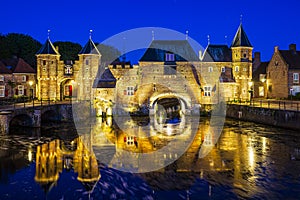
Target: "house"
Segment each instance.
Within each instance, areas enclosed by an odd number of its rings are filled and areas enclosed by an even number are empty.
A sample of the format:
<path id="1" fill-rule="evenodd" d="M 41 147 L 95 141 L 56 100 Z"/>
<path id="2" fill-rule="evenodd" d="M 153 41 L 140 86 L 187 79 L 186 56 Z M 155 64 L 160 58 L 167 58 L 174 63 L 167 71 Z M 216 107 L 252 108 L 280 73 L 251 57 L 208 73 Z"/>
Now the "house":
<path id="1" fill-rule="evenodd" d="M 261 56 L 260 52 L 256 52 L 254 53 L 253 68 L 253 73 L 252 77 L 253 87 L 253 98 L 266 98 L 267 96 L 267 88 L 266 84 L 267 78 L 267 67 L 269 63 L 270 62 L 261 62 Z"/>
<path id="2" fill-rule="evenodd" d="M 11 58 L 13 59 L 8 59 L 0 61 L 0 98 L 10 97 L 17 96 L 25 96 L 34 97 L 36 89 L 35 90 L 36 80 L 36 71 L 27 63 L 21 58 Z"/>
<path id="3" fill-rule="evenodd" d="M 296 51 L 296 44 L 290 44 L 288 50 L 279 50 L 279 46 L 275 46 L 273 55 L 268 65 L 267 70 L 267 97 L 272 98 L 288 98 L 289 95 L 295 95 L 300 92 L 299 73 L 300 75 L 300 51 Z"/>

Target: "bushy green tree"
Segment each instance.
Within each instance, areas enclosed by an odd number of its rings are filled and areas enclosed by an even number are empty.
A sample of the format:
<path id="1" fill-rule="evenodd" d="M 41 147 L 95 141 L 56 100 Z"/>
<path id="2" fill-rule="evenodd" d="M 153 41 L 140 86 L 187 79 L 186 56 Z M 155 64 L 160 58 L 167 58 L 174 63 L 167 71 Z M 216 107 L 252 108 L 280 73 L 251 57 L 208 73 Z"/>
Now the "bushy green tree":
<path id="1" fill-rule="evenodd" d="M 65 42 L 61 41 L 57 41 L 52 44 L 56 47 L 58 46 L 59 53 L 61 54 L 61 60 L 71 60 L 73 61 L 78 60 L 78 54 L 82 47 L 80 44 L 67 41 Z"/>
<path id="2" fill-rule="evenodd" d="M 35 68 L 36 66 L 36 59 L 35 55 L 37 51 L 41 48 L 42 44 L 30 36 L 28 35 L 17 33 L 8 33 L 8 34 L 0 36 L 0 59 L 7 59 L 11 58 L 15 56 L 19 58 L 23 58 L 28 64 Z"/>

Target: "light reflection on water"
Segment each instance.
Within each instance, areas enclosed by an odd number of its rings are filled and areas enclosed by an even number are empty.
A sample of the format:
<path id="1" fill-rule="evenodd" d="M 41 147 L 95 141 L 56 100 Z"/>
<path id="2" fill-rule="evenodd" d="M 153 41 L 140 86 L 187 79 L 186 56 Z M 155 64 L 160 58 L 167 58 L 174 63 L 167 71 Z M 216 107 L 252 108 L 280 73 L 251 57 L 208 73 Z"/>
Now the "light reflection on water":
<path id="1" fill-rule="evenodd" d="M 83 142 L 85 136 L 76 137 L 73 132 L 67 131 L 73 129 L 68 125 L 58 125 L 54 128 L 45 130 L 37 134 L 36 130 L 27 129 L 27 135 L 18 135 L 0 136 L 0 199 L 87 199 L 91 198 L 98 199 L 164 199 L 168 198 L 179 199 L 223 199 L 258 198 L 277 199 L 289 198 L 296 199 L 300 194 L 300 138 L 297 132 L 274 128 L 257 124 L 227 120 L 222 133 L 216 145 L 214 145 L 214 135 L 209 129 L 209 120 L 202 119 L 200 126 L 189 148 L 182 156 L 174 154 L 164 154 L 152 162 L 163 162 L 168 159 L 176 157 L 176 161 L 164 168 L 153 172 L 135 174 L 118 171 L 102 163 L 106 159 L 111 159 L 110 151 L 103 153 L 102 160 L 98 160 L 93 148 L 93 142 L 89 143 Z M 112 121 L 102 121 L 101 130 L 106 135 L 108 140 L 129 152 L 154 151 L 168 144 L 168 135 L 152 135 L 148 141 L 144 138 L 126 136 L 126 132 L 119 130 L 114 126 Z M 199 157 L 199 152 L 206 148 L 211 151 L 203 158 Z M 105 139 L 95 135 L 90 135 L 95 143 Z"/>

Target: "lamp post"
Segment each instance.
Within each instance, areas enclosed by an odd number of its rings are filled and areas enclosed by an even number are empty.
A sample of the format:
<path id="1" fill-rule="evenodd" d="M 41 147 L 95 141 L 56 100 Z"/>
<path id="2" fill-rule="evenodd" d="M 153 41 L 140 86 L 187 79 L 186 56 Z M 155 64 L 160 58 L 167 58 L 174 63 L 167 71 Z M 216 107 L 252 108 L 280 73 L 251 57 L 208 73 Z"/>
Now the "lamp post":
<path id="1" fill-rule="evenodd" d="M 249 84 L 249 89 L 250 99 L 249 97 L 250 101 L 250 105 L 251 105 L 251 101 L 253 96 L 253 82 L 251 81 L 247 83 Z"/>
<path id="2" fill-rule="evenodd" d="M 293 92 L 293 88 L 290 88 L 290 93 L 291 99 L 292 101 Z"/>
<path id="3" fill-rule="evenodd" d="M 33 98 L 33 90 L 32 89 L 33 81 L 29 81 L 28 84 L 29 82 L 30 90 L 30 100 L 34 99 Z"/>

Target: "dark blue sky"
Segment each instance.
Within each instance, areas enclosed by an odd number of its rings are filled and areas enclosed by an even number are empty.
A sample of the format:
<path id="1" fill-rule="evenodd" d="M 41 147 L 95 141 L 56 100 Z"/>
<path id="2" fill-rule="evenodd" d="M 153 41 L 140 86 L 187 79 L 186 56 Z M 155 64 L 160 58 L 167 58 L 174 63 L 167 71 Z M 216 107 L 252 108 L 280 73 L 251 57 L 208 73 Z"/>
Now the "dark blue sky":
<path id="1" fill-rule="evenodd" d="M 244 0 L 240 1 L 234 0 L 228 1 L 216 0 L 212 1 L 188 0 L 153 0 L 149 1 L 137 0 L 129 0 L 117 1 L 107 0 L 103 1 L 99 0 L 78 1 L 54 0 L 50 1 L 38 0 L 16 0 L 1 2 L 1 9 L 0 32 L 3 34 L 14 32 L 28 34 L 43 43 L 47 37 L 47 30 L 51 28 L 51 41 L 70 41 L 80 43 L 82 46 L 87 41 L 90 29 L 93 29 L 93 41 L 100 42 L 113 35 L 126 30 L 141 27 L 148 27 L 150 26 L 168 28 L 184 33 L 189 29 L 189 36 L 196 40 L 205 47 L 207 44 L 207 35 L 210 34 L 210 40 L 212 44 L 224 44 L 226 35 L 228 44 L 230 44 L 239 25 L 240 21 L 240 15 L 243 14 L 243 26 L 251 42 L 254 47 L 254 51 L 261 51 L 263 60 L 269 60 L 273 52 L 274 46 L 279 45 L 279 49 L 287 49 L 290 43 L 296 43 L 300 47 L 300 0 L 289 0 L 283 1 L 275 0 L 271 1 L 257 0 Z"/>

